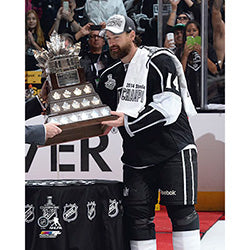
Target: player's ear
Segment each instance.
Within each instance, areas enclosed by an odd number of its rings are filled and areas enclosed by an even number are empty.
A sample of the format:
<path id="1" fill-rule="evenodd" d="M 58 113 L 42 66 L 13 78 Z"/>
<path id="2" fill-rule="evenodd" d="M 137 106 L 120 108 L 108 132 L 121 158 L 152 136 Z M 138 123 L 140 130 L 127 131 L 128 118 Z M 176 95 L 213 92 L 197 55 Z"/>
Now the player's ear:
<path id="1" fill-rule="evenodd" d="M 135 32 L 133 29 L 129 34 L 131 40 L 134 41 L 135 39 L 135 35 L 136 37 Z"/>

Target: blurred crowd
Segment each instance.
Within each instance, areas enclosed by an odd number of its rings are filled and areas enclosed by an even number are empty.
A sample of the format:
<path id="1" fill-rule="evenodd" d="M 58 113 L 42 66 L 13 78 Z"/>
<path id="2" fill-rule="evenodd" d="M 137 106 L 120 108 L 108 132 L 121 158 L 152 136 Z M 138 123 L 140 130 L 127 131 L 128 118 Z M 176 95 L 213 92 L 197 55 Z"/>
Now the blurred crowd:
<path id="1" fill-rule="evenodd" d="M 158 24 L 158 9 L 157 0 L 63 0 L 25 0 L 25 70 L 30 71 L 39 70 L 37 63 L 34 57 L 33 50 L 41 50 L 46 47 L 46 43 L 54 30 L 63 35 L 67 38 L 67 42 L 71 44 L 81 41 L 80 62 L 86 73 L 86 78 L 96 87 L 98 84 L 100 74 L 105 68 L 114 62 L 109 53 L 108 45 L 104 37 L 99 36 L 100 30 L 104 28 L 108 18 L 114 14 L 118 14 L 127 15 L 133 19 L 136 25 L 137 33 L 141 39 L 141 45 L 152 46 L 158 46 Z M 201 14 L 201 0 L 163 0 L 163 46 L 173 51 L 181 62 L 185 73 L 191 97 L 196 107 L 200 107 L 201 93 L 201 64 L 202 48 L 201 43 L 202 39 L 201 26 L 204 18 Z M 207 54 L 207 83 L 208 103 L 213 103 L 224 104 L 225 72 L 225 0 L 208 0 L 208 28 L 207 35 L 208 39 Z"/>

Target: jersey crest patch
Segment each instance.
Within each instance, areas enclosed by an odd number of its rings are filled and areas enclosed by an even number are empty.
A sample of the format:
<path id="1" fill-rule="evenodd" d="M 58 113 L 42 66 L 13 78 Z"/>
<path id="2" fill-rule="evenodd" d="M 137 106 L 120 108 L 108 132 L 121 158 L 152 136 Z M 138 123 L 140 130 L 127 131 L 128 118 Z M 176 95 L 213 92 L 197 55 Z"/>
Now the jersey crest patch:
<path id="1" fill-rule="evenodd" d="M 108 79 L 104 84 L 105 84 L 105 87 L 111 90 L 113 90 L 116 85 L 116 81 L 112 78 L 112 74 L 108 74 L 110 75 L 107 75 Z"/>

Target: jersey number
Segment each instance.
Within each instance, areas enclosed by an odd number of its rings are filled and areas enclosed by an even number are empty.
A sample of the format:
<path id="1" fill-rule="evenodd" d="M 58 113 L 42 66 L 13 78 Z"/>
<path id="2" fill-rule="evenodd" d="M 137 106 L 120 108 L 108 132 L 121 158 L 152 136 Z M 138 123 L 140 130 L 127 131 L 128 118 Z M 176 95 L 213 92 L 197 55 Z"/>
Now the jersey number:
<path id="1" fill-rule="evenodd" d="M 170 88 L 170 89 L 174 86 L 177 92 L 178 91 L 179 93 L 179 88 L 177 75 L 175 78 L 172 83 L 173 85 L 172 87 L 171 84 L 172 75 L 170 72 L 168 75 L 167 81 L 166 88 Z"/>

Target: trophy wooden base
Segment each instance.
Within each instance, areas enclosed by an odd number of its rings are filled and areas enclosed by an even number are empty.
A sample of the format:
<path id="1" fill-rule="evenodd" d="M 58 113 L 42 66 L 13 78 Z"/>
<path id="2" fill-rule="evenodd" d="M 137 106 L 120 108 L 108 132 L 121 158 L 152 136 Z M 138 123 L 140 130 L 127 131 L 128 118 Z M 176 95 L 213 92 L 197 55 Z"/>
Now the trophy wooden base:
<path id="1" fill-rule="evenodd" d="M 61 133 L 52 138 L 47 139 L 47 140 L 44 146 L 48 146 L 62 143 L 77 140 L 85 139 L 96 136 L 102 136 L 108 134 L 112 127 L 110 127 L 106 125 L 101 124 L 102 121 L 106 121 L 113 120 L 117 119 L 117 116 L 115 116 L 111 115 L 111 116 L 104 117 L 91 120 L 87 121 L 83 121 L 70 124 L 62 125 L 57 126 L 63 129 Z"/>

